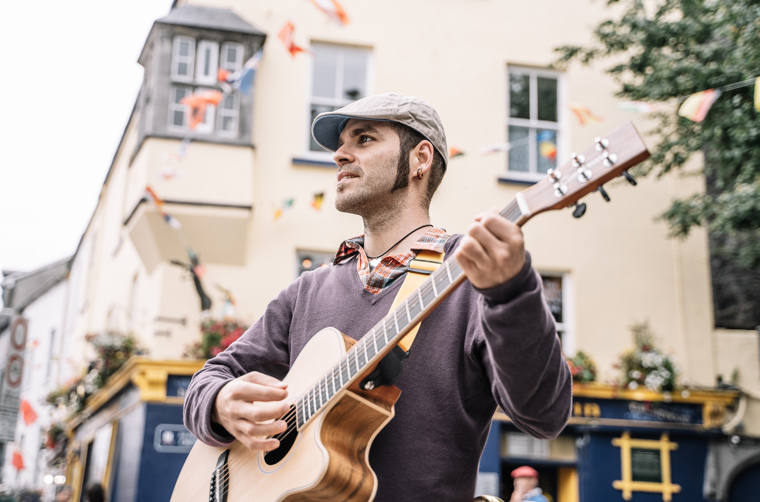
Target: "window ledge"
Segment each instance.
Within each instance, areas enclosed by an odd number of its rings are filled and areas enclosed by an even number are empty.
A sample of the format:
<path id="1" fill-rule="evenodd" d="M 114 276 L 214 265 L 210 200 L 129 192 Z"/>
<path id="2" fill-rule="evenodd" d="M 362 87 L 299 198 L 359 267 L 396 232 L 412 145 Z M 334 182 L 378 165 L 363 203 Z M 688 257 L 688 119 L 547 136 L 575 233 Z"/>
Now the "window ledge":
<path id="1" fill-rule="evenodd" d="M 532 186 L 543 178 L 543 176 L 538 176 L 534 178 L 530 178 L 511 176 L 508 174 L 498 178 L 498 183 L 511 184 L 521 185 L 528 186 Z"/>
<path id="2" fill-rule="evenodd" d="M 333 169 L 337 167 L 334 161 L 330 161 L 317 159 L 305 157 L 293 157 L 291 161 L 296 165 L 308 165 L 322 167 L 328 167 Z"/>

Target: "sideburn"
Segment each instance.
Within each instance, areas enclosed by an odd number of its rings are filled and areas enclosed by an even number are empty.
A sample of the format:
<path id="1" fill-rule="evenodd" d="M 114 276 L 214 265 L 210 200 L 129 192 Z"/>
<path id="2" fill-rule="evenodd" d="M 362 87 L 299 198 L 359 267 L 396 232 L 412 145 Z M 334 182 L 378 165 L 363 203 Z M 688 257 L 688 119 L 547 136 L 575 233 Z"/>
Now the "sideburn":
<path id="1" fill-rule="evenodd" d="M 410 143 L 409 138 L 402 138 L 397 166 L 397 173 L 394 185 L 391 190 L 391 192 L 408 187 L 409 183 L 409 168 L 410 164 L 409 159 L 409 155 L 412 148 L 408 143 Z"/>

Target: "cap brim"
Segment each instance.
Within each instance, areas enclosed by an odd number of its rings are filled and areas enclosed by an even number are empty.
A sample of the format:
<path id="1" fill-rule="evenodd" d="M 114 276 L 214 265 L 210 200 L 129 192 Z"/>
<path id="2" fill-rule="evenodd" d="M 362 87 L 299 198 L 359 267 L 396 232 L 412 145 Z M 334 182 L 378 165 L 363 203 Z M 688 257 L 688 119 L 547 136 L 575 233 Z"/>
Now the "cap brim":
<path id="1" fill-rule="evenodd" d="M 348 120 L 353 119 L 361 120 L 388 121 L 387 119 L 377 119 L 336 114 L 332 114 L 319 117 L 315 120 L 312 126 L 312 134 L 315 140 L 319 145 L 328 150 L 334 152 L 338 150 L 338 142 L 340 135 Z"/>

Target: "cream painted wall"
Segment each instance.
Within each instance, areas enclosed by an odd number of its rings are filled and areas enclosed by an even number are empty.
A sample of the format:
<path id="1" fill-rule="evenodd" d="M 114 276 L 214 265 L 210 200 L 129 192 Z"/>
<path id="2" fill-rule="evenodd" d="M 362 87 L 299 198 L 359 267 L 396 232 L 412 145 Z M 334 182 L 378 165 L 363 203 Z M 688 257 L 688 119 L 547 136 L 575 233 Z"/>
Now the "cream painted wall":
<path id="1" fill-rule="evenodd" d="M 506 140 L 506 71 L 509 64 L 545 67 L 554 59 L 553 47 L 588 42 L 591 27 L 607 15 L 599 3 L 586 0 L 518 2 L 502 0 L 432 0 L 368 2 L 343 0 L 353 22 L 339 29 L 305 0 L 207 1 L 198 4 L 232 9 L 268 36 L 255 84 L 253 149 L 191 142 L 184 161 L 172 165 L 181 175 L 168 182 L 159 173 L 180 142 L 148 138 L 130 167 L 129 160 L 135 146 L 134 116 L 72 270 L 71 291 L 88 296 L 87 309 L 69 308 L 68 330 L 84 361 L 83 334 L 108 327 L 134 330 L 154 358 L 178 357 L 198 335 L 199 303 L 189 276 L 165 261 L 150 271 L 144 266 L 122 223 L 150 183 L 163 198 L 253 205 L 244 235 L 233 238 L 228 245 L 244 247 L 245 266 L 206 262 L 205 289 L 214 302 L 213 314 L 218 316 L 224 299 L 216 283 L 234 292 L 239 317 L 251 324 L 262 314 L 268 302 L 295 277 L 296 249 L 335 251 L 342 240 L 362 232 L 360 219 L 334 211 L 334 168 L 293 163 L 293 158 L 306 157 L 311 58 L 304 54 L 292 59 L 276 36 L 286 19 L 294 20 L 296 43 L 326 42 L 365 47 L 371 50 L 370 90 L 375 93 L 393 91 L 420 96 L 439 109 L 450 143 L 467 154 L 453 160 L 431 207 L 432 222 L 453 232 L 465 232 L 474 215 L 493 206 L 505 206 L 524 186 L 499 183 L 496 178 L 505 173 L 505 153 L 482 157 L 477 152 L 484 146 Z M 628 325 L 647 319 L 665 349 L 674 351 L 687 381 L 709 386 L 739 345 L 725 345 L 713 326 L 707 241 L 704 232 L 696 231 L 685 241 L 668 239 L 666 226 L 655 219 L 674 199 L 704 189 L 700 178 L 671 175 L 659 180 L 643 179 L 635 189 L 618 180 L 607 185 L 612 201 L 608 205 L 596 194 L 587 197 L 588 214 L 576 221 L 567 210 L 539 216 L 523 229 L 537 269 L 571 274 L 574 345 L 594 357 L 605 379 L 616 375 L 610 366 L 632 342 Z M 643 133 L 647 128 L 646 120 L 618 109 L 614 83 L 597 67 L 573 67 L 564 76 L 566 100 L 588 106 L 606 121 L 581 127 L 563 108 L 566 137 L 560 152 L 580 151 L 624 121 L 633 119 Z M 293 210 L 274 222 L 273 211 L 285 198 L 295 198 Z M 321 212 L 309 207 L 314 192 L 327 192 Z M 744 373 L 758 367 L 758 359 L 747 359 Z M 186 319 L 184 325 L 157 318 Z M 90 267 L 88 252 L 97 253 Z M 86 281 L 95 282 L 87 293 Z"/>

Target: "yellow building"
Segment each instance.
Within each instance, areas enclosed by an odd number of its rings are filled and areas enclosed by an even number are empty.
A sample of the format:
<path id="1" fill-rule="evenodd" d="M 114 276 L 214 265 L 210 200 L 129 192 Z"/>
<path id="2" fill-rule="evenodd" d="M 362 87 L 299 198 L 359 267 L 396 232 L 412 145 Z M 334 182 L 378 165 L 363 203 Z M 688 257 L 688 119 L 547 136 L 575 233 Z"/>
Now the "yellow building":
<path id="1" fill-rule="evenodd" d="M 587 0 L 526 2 L 434 0 L 367 2 L 343 0 L 351 22 L 341 27 L 306 0 L 204 1 L 202 6 L 179 0 L 166 17 L 156 21 L 140 57 L 146 78 L 106 179 L 96 209 L 74 257 L 68 282 L 68 301 L 63 330 L 72 357 L 84 364 L 91 358 L 84 334 L 109 329 L 135 333 L 153 360 L 176 360 L 199 336 L 200 302 L 187 266 L 189 247 L 206 269 L 201 283 L 212 302 L 210 316 L 222 317 L 226 290 L 234 295 L 237 318 L 252 324 L 276 294 L 304 270 L 328 261 L 344 239 L 361 233 L 361 220 L 333 209 L 335 171 L 330 154 L 315 146 L 308 133 L 313 116 L 367 95 L 391 91 L 418 96 L 435 106 L 444 121 L 450 146 L 466 153 L 453 159 L 430 210 L 433 223 L 452 232 L 463 232 L 478 212 L 508 204 L 518 193 L 545 176 L 546 170 L 568 163 L 571 152 L 582 152 L 621 124 L 632 119 L 640 131 L 648 131 L 647 119 L 619 110 L 615 84 L 599 67 L 550 70 L 556 46 L 588 43 L 590 28 L 604 17 L 599 4 Z M 603 381 L 618 375 L 611 365 L 632 345 L 629 325 L 646 320 L 663 348 L 676 354 L 681 382 L 698 387 L 714 388 L 717 374 L 727 377 L 738 368 L 745 393 L 735 408 L 736 394 L 713 399 L 709 393 L 695 401 L 686 394 L 675 399 L 700 406 L 719 401 L 724 407 L 712 421 L 711 428 L 727 423 L 743 448 L 760 430 L 760 376 L 757 332 L 714 329 L 708 244 L 705 233 L 697 228 L 687 240 L 668 240 L 666 224 L 654 220 L 675 199 L 704 189 L 701 178 L 670 175 L 660 180 L 640 179 L 636 189 L 619 179 L 605 185 L 611 204 L 595 193 L 584 199 L 589 211 L 579 220 L 568 209 L 541 214 L 524 227 L 526 245 L 542 275 L 567 355 L 583 350 L 595 359 Z M 183 96 L 217 87 L 217 68 L 236 72 L 259 48 L 263 50 L 251 94 L 233 93 L 207 112 L 202 123 L 190 132 Z M 293 56 L 277 36 L 288 21 L 294 24 L 293 42 L 309 51 Z M 579 102 L 605 121 L 581 126 L 568 107 Z M 601 388 L 580 393 L 589 398 L 615 399 L 615 390 Z M 664 401 L 656 396 L 630 394 L 630 402 Z M 162 208 L 145 197 L 148 185 L 163 202 Z M 556 161 L 540 148 L 545 141 L 556 146 Z M 315 195 L 325 194 L 321 210 L 312 206 Z M 182 228 L 166 223 L 162 211 L 177 220 Z M 726 452 L 716 445 L 715 459 Z M 481 153 L 496 144 L 495 153 Z"/>

